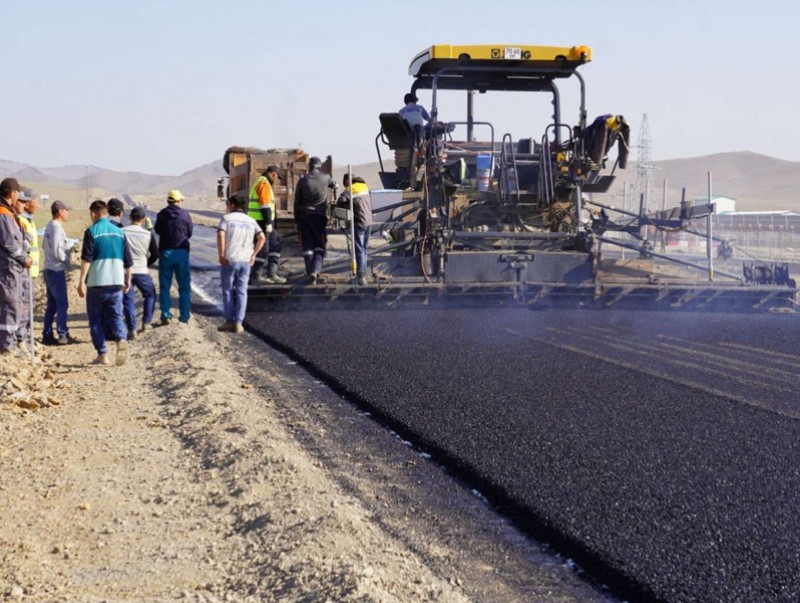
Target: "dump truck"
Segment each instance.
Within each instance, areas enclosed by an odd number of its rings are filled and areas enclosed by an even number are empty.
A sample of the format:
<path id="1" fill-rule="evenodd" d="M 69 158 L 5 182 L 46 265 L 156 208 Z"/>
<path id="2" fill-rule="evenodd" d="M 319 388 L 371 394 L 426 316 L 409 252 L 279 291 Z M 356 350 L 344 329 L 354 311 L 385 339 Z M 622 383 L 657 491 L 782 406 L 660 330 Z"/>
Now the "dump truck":
<path id="1" fill-rule="evenodd" d="M 308 172 L 309 154 L 300 148 L 280 148 L 265 150 L 253 147 L 232 146 L 225 151 L 222 164 L 229 177 L 218 180 L 218 197 L 222 199 L 235 195 L 242 195 L 247 199 L 252 184 L 270 166 L 277 166 L 279 181 L 272 184 L 275 196 L 276 210 L 279 226 L 292 218 L 295 189 L 298 181 Z M 332 158 L 329 154 L 324 161 L 320 170 L 324 173 L 331 174 L 333 165 Z"/>
<path id="2" fill-rule="evenodd" d="M 683 198 L 673 209 L 651 214 L 621 210 L 597 200 L 610 186 L 628 161 L 630 128 L 624 116 L 606 112 L 589 119 L 586 83 L 579 70 L 593 61 L 592 49 L 584 45 L 562 47 L 500 44 L 459 46 L 442 44 L 427 48 L 412 59 L 409 70 L 412 81 L 407 97 L 430 108 L 427 123 L 410 123 L 400 111 L 379 113 L 380 130 L 374 140 L 384 188 L 403 191 L 389 218 L 372 229 L 389 239 L 371 249 L 367 286 L 356 284 L 350 259 L 327 263 L 323 279 L 312 285 L 303 285 L 298 270 L 286 285 L 257 288 L 249 295 L 253 309 L 263 302 L 355 300 L 366 303 L 498 302 L 534 306 L 555 303 L 590 307 L 637 306 L 708 309 L 722 307 L 794 309 L 797 304 L 797 288 L 787 265 L 743 267 L 741 272 L 715 269 L 711 251 L 706 258 L 688 258 L 656 253 L 651 240 L 660 232 L 681 232 L 706 237 L 708 250 L 714 249 L 714 235 L 697 227 L 707 217 L 708 209 L 690 207 Z M 475 94 L 545 94 L 552 112 L 524 115 L 525 136 L 499 131 L 491 115 L 478 115 Z M 570 85 L 578 104 L 570 122 L 562 112 L 560 88 Z M 466 115 L 446 114 L 441 105 L 445 96 L 460 95 Z M 635 252 L 636 259 L 624 258 L 625 249 Z"/>

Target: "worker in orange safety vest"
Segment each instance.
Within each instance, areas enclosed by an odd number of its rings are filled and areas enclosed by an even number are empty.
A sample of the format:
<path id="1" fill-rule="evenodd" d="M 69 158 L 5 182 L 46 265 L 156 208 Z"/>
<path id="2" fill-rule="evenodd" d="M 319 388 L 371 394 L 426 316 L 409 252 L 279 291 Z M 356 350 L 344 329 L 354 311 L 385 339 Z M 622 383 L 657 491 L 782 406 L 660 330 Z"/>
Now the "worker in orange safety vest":
<path id="1" fill-rule="evenodd" d="M 272 185 L 278 181 L 278 168 L 270 165 L 253 184 L 250 189 L 247 215 L 255 219 L 267 237 L 267 243 L 259 254 L 262 264 L 256 271 L 255 280 L 271 284 L 281 284 L 286 283 L 286 279 L 278 274 L 279 262 L 281 255 L 281 245 L 276 226 L 276 214 L 275 197 Z M 265 276 L 263 273 L 263 260 L 265 253 L 267 260 L 267 271 Z"/>

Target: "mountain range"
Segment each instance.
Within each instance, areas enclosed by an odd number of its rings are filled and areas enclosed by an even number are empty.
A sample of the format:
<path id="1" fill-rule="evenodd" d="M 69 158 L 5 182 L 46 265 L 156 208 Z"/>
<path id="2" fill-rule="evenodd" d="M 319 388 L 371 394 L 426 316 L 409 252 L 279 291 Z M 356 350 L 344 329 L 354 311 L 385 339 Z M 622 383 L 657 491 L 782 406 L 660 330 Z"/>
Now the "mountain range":
<path id="1" fill-rule="evenodd" d="M 113 194 L 148 195 L 161 195 L 171 189 L 180 189 L 186 196 L 201 196 L 216 195 L 216 180 L 225 174 L 220 160 L 203 165 L 177 176 L 154 175 L 137 172 L 123 172 L 105 169 L 96 166 L 70 165 L 52 168 L 33 166 L 12 161 L 0 160 L 0 177 L 14 177 L 22 183 L 33 188 L 42 188 L 40 184 L 58 184 L 62 186 L 72 186 L 78 191 L 97 189 Z"/>
<path id="2" fill-rule="evenodd" d="M 792 162 L 750 152 L 733 152 L 681 159 L 674 159 L 652 162 L 650 207 L 661 209 L 663 184 L 667 180 L 667 207 L 677 206 L 685 186 L 687 200 L 707 195 L 708 172 L 712 174 L 713 195 L 735 198 L 737 211 L 800 210 L 800 162 Z M 22 184 L 43 192 L 51 191 L 68 199 L 81 200 L 86 198 L 128 195 L 150 201 L 160 199 L 171 189 L 180 189 L 189 199 L 215 201 L 217 180 L 225 174 L 221 161 L 214 161 L 176 176 L 114 171 L 94 166 L 74 165 L 46 168 L 8 160 L 0 160 L 0 177 L 16 177 Z M 615 183 L 606 194 L 595 196 L 599 200 L 621 208 L 625 181 L 633 188 L 638 171 L 634 162 L 627 170 L 617 170 Z M 375 162 L 353 166 L 353 173 L 364 177 L 371 188 L 380 188 L 379 164 Z M 627 195 L 628 207 L 632 209 L 639 204 L 632 192 Z M 339 167 L 333 172 L 338 180 L 345 168 Z"/>

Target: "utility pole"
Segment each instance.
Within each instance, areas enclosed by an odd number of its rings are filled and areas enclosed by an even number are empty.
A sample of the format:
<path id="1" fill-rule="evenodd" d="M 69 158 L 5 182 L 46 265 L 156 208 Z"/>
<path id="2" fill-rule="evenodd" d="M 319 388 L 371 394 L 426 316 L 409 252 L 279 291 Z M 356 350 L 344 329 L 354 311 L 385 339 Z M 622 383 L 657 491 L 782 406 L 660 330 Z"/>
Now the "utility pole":
<path id="1" fill-rule="evenodd" d="M 632 198 L 637 199 L 644 195 L 644 209 L 645 215 L 651 211 L 650 202 L 650 192 L 652 189 L 652 174 L 654 167 L 652 163 L 652 143 L 649 125 L 646 112 L 643 116 L 636 147 L 637 149 L 637 175 Z"/>

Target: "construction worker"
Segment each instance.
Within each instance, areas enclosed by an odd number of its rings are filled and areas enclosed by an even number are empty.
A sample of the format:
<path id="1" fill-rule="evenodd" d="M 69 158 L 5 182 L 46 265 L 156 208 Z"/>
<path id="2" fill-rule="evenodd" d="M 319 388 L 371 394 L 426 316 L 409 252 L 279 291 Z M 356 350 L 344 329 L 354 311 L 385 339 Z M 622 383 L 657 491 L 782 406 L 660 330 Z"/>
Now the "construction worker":
<path id="1" fill-rule="evenodd" d="M 257 279 L 268 283 L 283 284 L 287 280 L 278 274 L 279 262 L 281 254 L 281 245 L 277 231 L 275 198 L 272 186 L 278 180 L 278 168 L 270 165 L 253 184 L 250 188 L 247 215 L 255 220 L 267 237 L 267 245 L 264 245 L 261 255 L 262 259 L 265 252 L 267 256 L 267 275 L 256 274 Z"/>
<path id="2" fill-rule="evenodd" d="M 17 350 L 17 333 L 19 325 L 22 279 L 26 276 L 25 272 L 33 263 L 25 248 L 23 233 L 14 208 L 17 202 L 21 186 L 15 178 L 7 178 L 0 182 L 0 355 L 25 355 Z"/>
<path id="3" fill-rule="evenodd" d="M 128 340 L 135 339 L 135 333 L 143 334 L 152 327 L 156 297 L 156 290 L 148 268 L 157 262 L 159 258 L 158 246 L 153 233 L 144 227 L 145 213 L 144 208 L 136 206 L 129 213 L 130 224 L 122 229 L 129 246 L 133 262 L 131 273 L 131 287 L 123 297 L 124 315 L 128 332 Z M 142 325 L 140 329 L 136 331 L 136 316 L 135 293 L 137 288 L 143 299 L 143 310 Z"/>
<path id="4" fill-rule="evenodd" d="M 326 251 L 327 238 L 326 234 L 328 202 L 328 189 L 335 187 L 329 176 L 320 171 L 322 163 L 318 157 L 311 157 L 309 161 L 309 172 L 301 178 L 296 187 L 294 206 L 294 218 L 299 233 L 308 284 L 315 284 L 318 280 L 321 272 Z"/>
<path id="5" fill-rule="evenodd" d="M 227 213 L 221 218 L 217 228 L 217 245 L 220 267 L 221 287 L 225 322 L 218 327 L 218 331 L 238 333 L 242 332 L 247 303 L 247 286 L 251 267 L 255 264 L 257 254 L 265 244 L 266 238 L 262 228 L 255 219 L 245 213 L 246 200 L 238 195 L 228 199 L 226 203 Z"/>
<path id="6" fill-rule="evenodd" d="M 108 214 L 108 218 L 109 222 L 118 227 L 123 228 L 122 220 L 124 213 L 124 204 L 119 198 L 112 198 L 107 202 Z"/>
<path id="7" fill-rule="evenodd" d="M 69 306 L 67 288 L 66 274 L 69 269 L 71 248 L 70 250 L 63 224 L 68 218 L 70 208 L 60 200 L 56 200 L 51 205 L 51 220 L 46 226 L 42 241 L 42 247 L 44 254 L 43 275 L 46 288 L 46 305 L 42 333 L 42 343 L 46 345 L 63 345 L 78 342 L 75 338 L 71 337 L 68 330 L 67 319 Z M 56 332 L 54 335 L 53 326 L 54 319 L 56 324 Z"/>
<path id="8" fill-rule="evenodd" d="M 336 204 L 349 209 L 351 194 L 352 199 L 354 218 L 354 233 L 355 237 L 354 244 L 357 270 L 356 274 L 357 282 L 360 286 L 366 285 L 368 246 L 373 220 L 370 192 L 363 178 L 354 176 L 352 187 L 350 185 L 349 176 L 346 172 L 343 177 L 344 189 Z"/>
<path id="9" fill-rule="evenodd" d="M 21 350 L 29 351 L 27 347 L 29 342 L 32 311 L 31 304 L 31 288 L 39 273 L 40 249 L 39 251 L 37 230 L 34 220 L 34 214 L 38 206 L 39 197 L 32 189 L 25 189 L 19 193 L 18 204 L 18 219 L 24 230 L 24 236 L 28 246 L 28 253 L 32 261 L 29 271 L 22 280 L 21 310 L 19 327 L 17 335 L 18 344 Z"/>
<path id="10" fill-rule="evenodd" d="M 116 341 L 116 365 L 120 366 L 125 363 L 127 355 L 127 331 L 122 312 L 122 298 L 131 286 L 131 270 L 133 263 L 128 243 L 122 230 L 109 221 L 107 204 L 101 200 L 96 200 L 89 206 L 92 224 L 84 233 L 81 255 L 81 266 L 78 287 L 78 296 L 85 298 L 91 338 L 98 355 L 92 364 L 103 365 L 111 364 L 107 358 L 107 330 L 111 334 L 109 338 Z"/>
<path id="11" fill-rule="evenodd" d="M 176 278 L 179 292 L 179 323 L 187 324 L 191 314 L 191 276 L 189 259 L 190 241 L 193 231 L 193 223 L 190 215 L 182 206 L 184 199 L 180 191 L 175 189 L 169 191 L 167 197 L 167 206 L 157 214 L 154 230 L 159 239 L 159 299 L 162 325 L 168 325 L 172 321 L 170 292 L 173 274 Z"/>
<path id="12" fill-rule="evenodd" d="M 414 93 L 407 93 L 404 97 L 404 105 L 399 111 L 400 116 L 407 122 L 412 131 L 414 131 L 417 145 L 424 137 L 426 123 L 430 122 L 431 118 L 427 111 L 423 106 L 418 104 L 418 99 Z"/>

